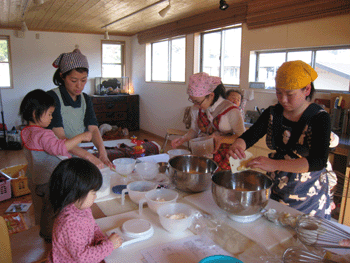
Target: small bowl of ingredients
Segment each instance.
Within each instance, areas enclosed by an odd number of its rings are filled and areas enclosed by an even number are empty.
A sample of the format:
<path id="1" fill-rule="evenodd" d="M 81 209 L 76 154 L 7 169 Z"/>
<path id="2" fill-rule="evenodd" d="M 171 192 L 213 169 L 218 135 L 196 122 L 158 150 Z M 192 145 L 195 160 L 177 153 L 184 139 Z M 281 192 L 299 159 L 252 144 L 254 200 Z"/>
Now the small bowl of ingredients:
<path id="1" fill-rule="evenodd" d="M 171 203 L 161 206 L 157 211 L 159 218 L 160 222 L 164 229 L 165 229 L 169 232 L 174 233 L 180 233 L 184 231 L 191 226 L 193 218 L 194 212 L 191 206 L 181 203 Z"/>

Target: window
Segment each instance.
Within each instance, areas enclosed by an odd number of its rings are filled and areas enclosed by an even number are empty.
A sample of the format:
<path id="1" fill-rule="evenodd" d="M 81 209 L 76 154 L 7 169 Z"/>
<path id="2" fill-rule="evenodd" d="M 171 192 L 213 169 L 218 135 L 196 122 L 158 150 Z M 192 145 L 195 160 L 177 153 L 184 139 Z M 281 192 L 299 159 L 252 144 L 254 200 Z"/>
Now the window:
<path id="1" fill-rule="evenodd" d="M 102 44 L 102 77 L 104 78 L 108 78 L 112 77 L 117 78 L 123 77 L 125 73 L 124 56 L 124 48 L 125 44 L 124 42 L 110 41 L 104 41 L 103 39 Z"/>
<path id="2" fill-rule="evenodd" d="M 0 88 L 12 88 L 12 80 L 11 63 L 10 48 L 9 40 L 9 36 L 0 36 Z"/>
<path id="3" fill-rule="evenodd" d="M 224 84 L 233 85 L 240 85 L 241 45 L 242 30 L 241 26 L 237 26 L 233 28 L 219 30 L 203 33 L 201 35 L 201 71 L 213 76 L 217 76 L 221 77 Z"/>
<path id="4" fill-rule="evenodd" d="M 152 43 L 146 46 L 146 59 L 147 63 L 146 70 L 146 81 L 162 81 L 181 82 L 185 82 L 185 71 L 186 49 L 186 41 L 185 37 L 179 37 Z"/>
<path id="5" fill-rule="evenodd" d="M 259 51 L 251 53 L 251 67 L 255 67 L 255 70 L 251 68 L 250 71 L 253 76 L 250 80 L 254 82 L 265 82 L 265 89 L 275 89 L 275 78 L 276 72 L 280 65 L 286 61 L 301 60 L 312 66 L 318 72 L 318 77 L 314 83 L 317 90 L 350 92 L 350 46 L 346 46 L 344 47 L 332 47 L 300 49 L 290 49 L 275 51 Z"/>

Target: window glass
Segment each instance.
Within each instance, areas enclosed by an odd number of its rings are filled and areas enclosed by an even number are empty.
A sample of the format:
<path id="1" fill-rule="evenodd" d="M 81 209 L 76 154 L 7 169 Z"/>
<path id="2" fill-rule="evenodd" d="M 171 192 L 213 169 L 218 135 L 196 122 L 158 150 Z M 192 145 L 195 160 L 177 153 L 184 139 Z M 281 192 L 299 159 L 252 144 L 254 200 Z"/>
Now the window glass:
<path id="1" fill-rule="evenodd" d="M 112 43 L 114 42 L 107 41 L 109 42 L 102 42 L 102 77 L 107 78 L 111 77 L 118 78 L 124 76 L 123 68 L 123 63 L 124 59 L 123 56 L 124 52 L 123 47 L 124 49 L 124 43 L 116 42 Z"/>
<path id="2" fill-rule="evenodd" d="M 233 29 L 223 30 L 223 60 L 222 58 L 223 70 L 222 79 L 223 83 L 235 84 L 239 84 L 240 73 L 241 55 L 241 30 Z"/>
<path id="3" fill-rule="evenodd" d="M 312 57 L 312 52 L 310 51 L 289 51 L 287 54 L 287 61 L 290 61 L 301 60 L 310 65 L 311 65 Z"/>
<path id="4" fill-rule="evenodd" d="M 341 91 L 350 91 L 350 46 L 344 47 L 322 47 L 299 50 L 292 50 L 268 51 L 264 52 L 262 51 L 252 52 L 250 59 L 250 74 L 255 75 L 254 79 L 249 75 L 250 80 L 255 80 L 255 82 L 265 82 L 265 89 L 275 88 L 275 77 L 278 67 L 286 61 L 301 60 L 312 66 L 318 74 L 318 78 L 314 82 L 316 90 Z M 256 68 L 254 71 L 252 67 Z"/>
<path id="5" fill-rule="evenodd" d="M 0 36 L 0 88 L 11 88 L 11 69 L 10 62 L 9 41 L 9 37 L 5 36 Z"/>
<path id="6" fill-rule="evenodd" d="M 275 85 L 275 78 L 277 70 L 281 64 L 285 61 L 285 56 L 286 56 L 285 52 L 283 52 L 278 53 L 268 53 L 260 54 L 259 58 L 258 69 L 258 77 L 257 81 L 260 82 L 265 82 L 265 88 L 268 89 L 273 88 Z"/>
<path id="7" fill-rule="evenodd" d="M 350 91 L 350 49 L 339 49 L 337 50 L 324 50 L 316 51 L 315 68 L 318 74 L 318 78 L 314 82 L 316 89 L 327 90 Z"/>
<path id="8" fill-rule="evenodd" d="M 185 62 L 186 57 L 185 52 L 186 51 L 185 47 L 185 43 L 184 39 L 175 39 L 171 41 L 172 46 L 171 51 L 171 81 L 175 81 L 184 82 L 185 80 L 185 68 L 186 60 Z"/>
<path id="9" fill-rule="evenodd" d="M 157 81 L 167 81 L 168 79 L 168 65 L 169 61 L 168 50 L 168 41 L 162 41 L 164 42 L 153 43 L 152 48 L 152 80 Z"/>
<path id="10" fill-rule="evenodd" d="M 221 36 L 221 32 L 214 32 L 212 33 L 208 33 L 203 35 L 202 50 L 203 50 L 202 55 L 202 72 L 205 72 L 212 76 L 220 76 L 220 56 Z"/>
<path id="11" fill-rule="evenodd" d="M 186 41 L 185 37 L 178 37 L 180 38 L 175 38 L 152 43 L 146 47 L 146 81 L 164 81 L 185 82 L 186 45 Z"/>
<path id="12" fill-rule="evenodd" d="M 240 81 L 241 45 L 241 39 L 242 31 L 241 26 L 232 28 L 214 31 L 201 34 L 201 71 L 213 76 L 217 76 L 221 77 L 224 84 L 235 85 L 239 85 Z"/>

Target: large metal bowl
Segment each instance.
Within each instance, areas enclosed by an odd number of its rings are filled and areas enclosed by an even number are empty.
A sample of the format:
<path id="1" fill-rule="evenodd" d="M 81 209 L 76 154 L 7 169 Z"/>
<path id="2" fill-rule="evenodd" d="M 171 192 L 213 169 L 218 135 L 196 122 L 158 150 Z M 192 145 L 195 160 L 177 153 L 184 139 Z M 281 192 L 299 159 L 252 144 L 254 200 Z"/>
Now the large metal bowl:
<path id="1" fill-rule="evenodd" d="M 261 213 L 259 212 L 266 206 L 271 192 L 272 180 L 268 178 L 265 174 L 251 170 L 248 170 L 240 172 L 234 173 L 230 171 L 221 171 L 214 174 L 212 178 L 212 195 L 215 202 L 220 208 L 228 212 L 231 218 L 235 220 L 237 218 L 249 218 Z"/>
<path id="2" fill-rule="evenodd" d="M 208 158 L 200 156 L 188 155 L 182 155 L 173 157 L 169 161 L 169 171 L 170 179 L 177 189 L 188 192 L 195 193 L 204 191 L 210 188 L 212 175 L 217 170 L 218 166 L 214 161 Z"/>

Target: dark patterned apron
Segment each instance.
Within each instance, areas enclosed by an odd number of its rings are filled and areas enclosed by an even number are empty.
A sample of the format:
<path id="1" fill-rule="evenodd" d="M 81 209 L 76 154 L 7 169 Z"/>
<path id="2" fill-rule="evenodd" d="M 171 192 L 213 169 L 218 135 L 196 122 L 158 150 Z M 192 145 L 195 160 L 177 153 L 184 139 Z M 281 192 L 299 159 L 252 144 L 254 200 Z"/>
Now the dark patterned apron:
<path id="1" fill-rule="evenodd" d="M 330 198 L 328 190 L 328 178 L 324 169 L 317 171 L 302 173 L 293 173 L 278 171 L 268 173 L 274 181 L 271 193 L 271 199 L 284 203 L 298 210 L 307 214 L 316 215 L 320 216 L 324 218 L 330 219 Z M 283 109 L 281 105 L 277 104 L 271 111 L 270 116 L 266 139 L 267 146 L 277 152 L 269 154 L 270 159 L 296 159 L 308 156 L 311 143 L 312 132 L 309 126 L 312 117 L 324 110 L 316 104 L 311 104 L 305 111 L 299 121 L 297 126 L 293 129 L 282 124 L 283 116 Z"/>
<path id="2" fill-rule="evenodd" d="M 213 119 L 213 121 L 211 124 L 205 112 L 202 112 L 201 108 L 199 110 L 197 123 L 199 128 L 202 132 L 207 134 L 210 135 L 216 131 L 219 131 L 219 125 L 221 117 L 231 110 L 237 108 L 239 108 L 235 106 L 231 106 L 225 110 Z M 229 161 L 227 157 L 230 144 L 222 143 L 220 147 L 213 157 L 214 161 L 218 164 L 220 170 L 229 170 L 231 169 L 229 163 Z"/>

